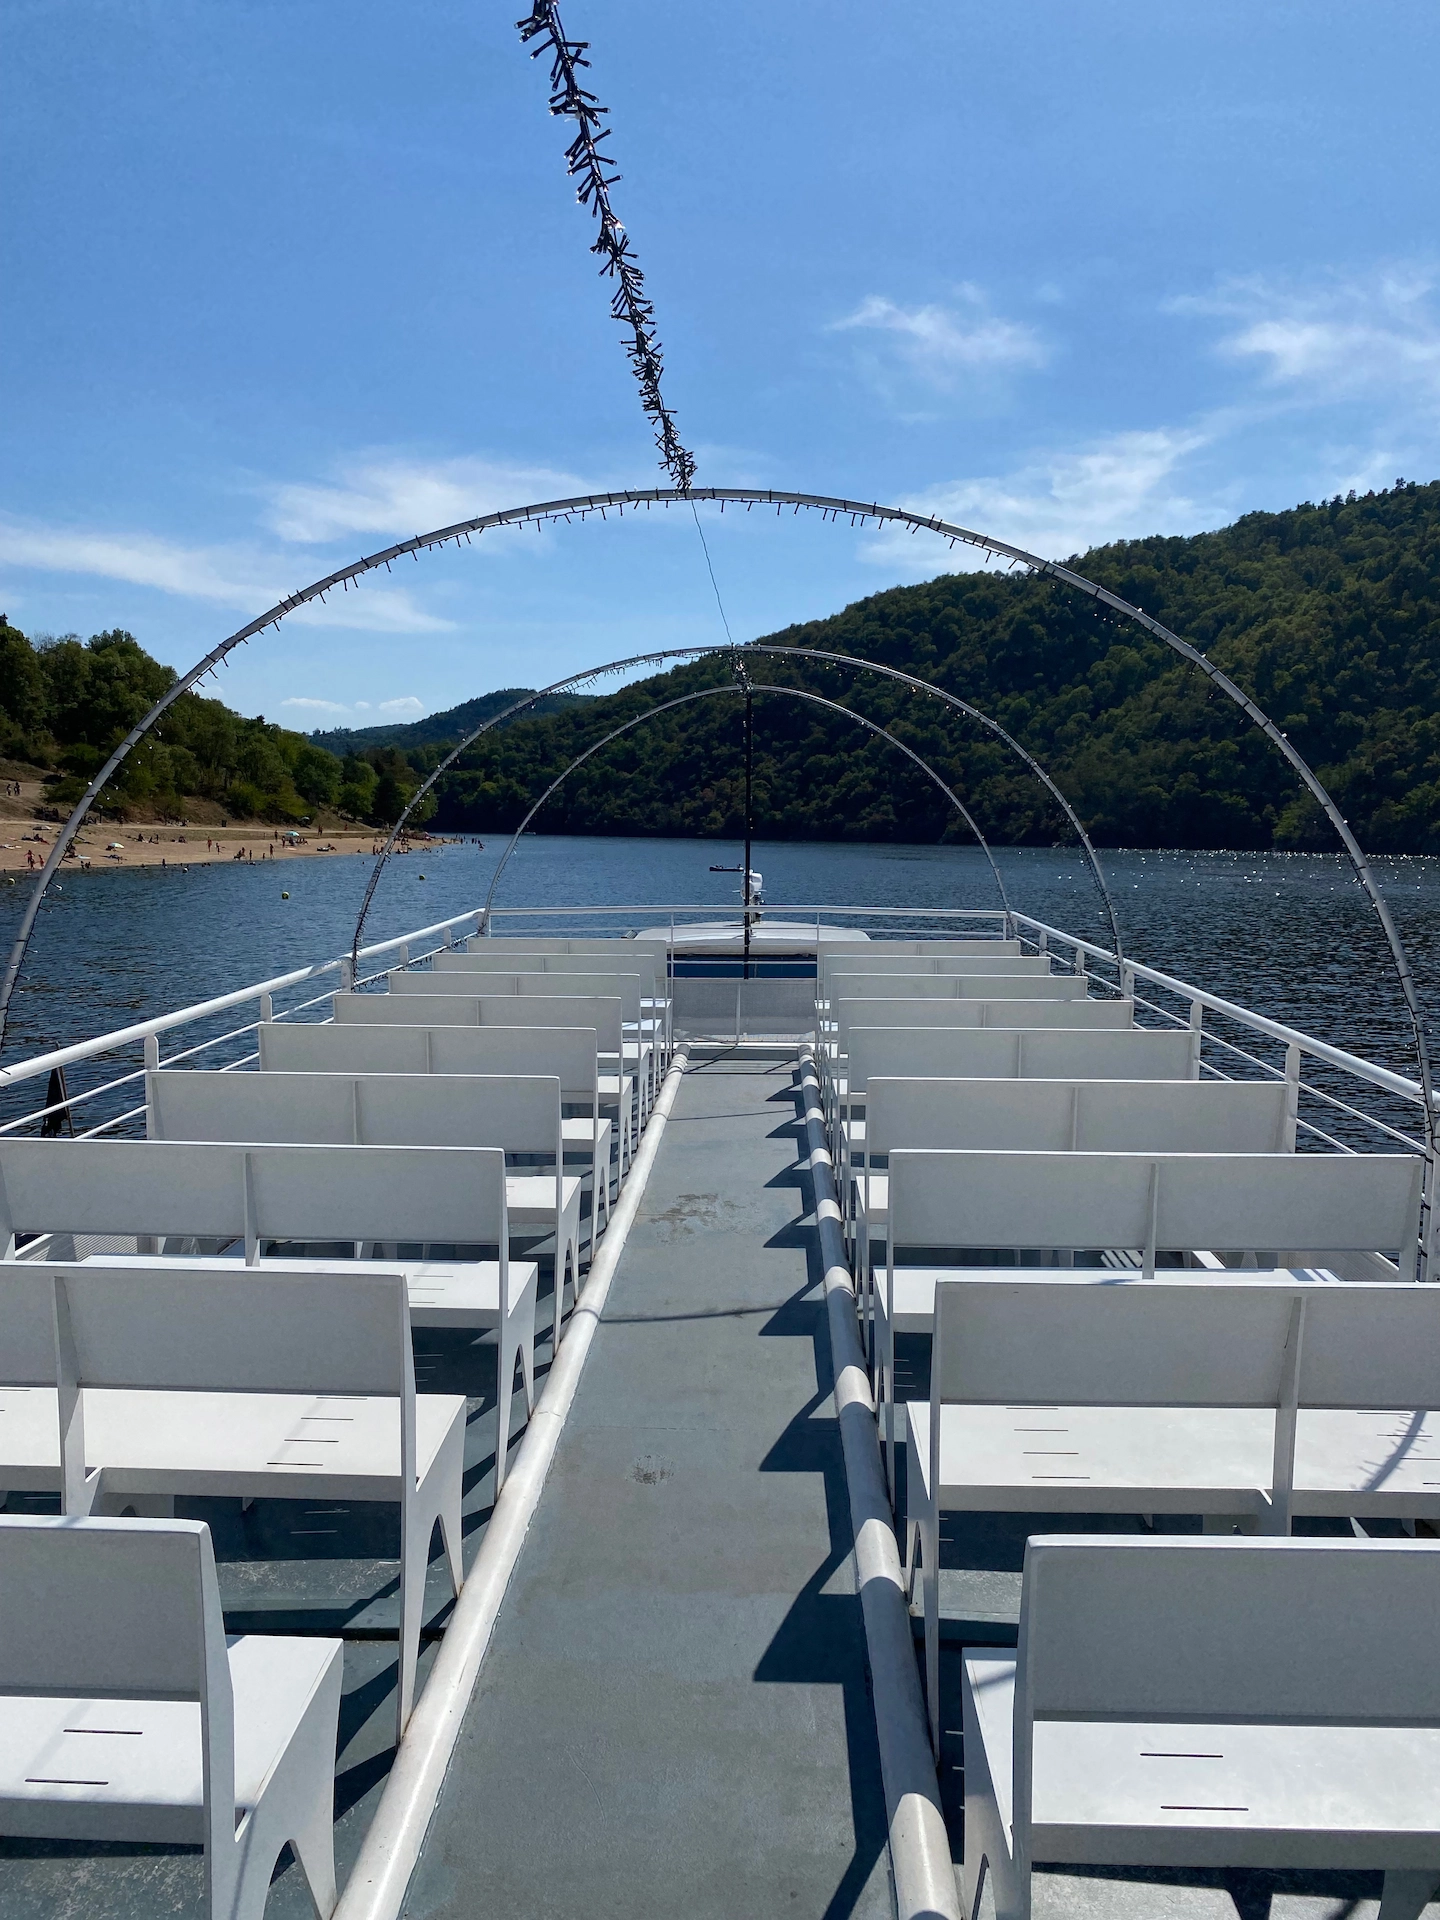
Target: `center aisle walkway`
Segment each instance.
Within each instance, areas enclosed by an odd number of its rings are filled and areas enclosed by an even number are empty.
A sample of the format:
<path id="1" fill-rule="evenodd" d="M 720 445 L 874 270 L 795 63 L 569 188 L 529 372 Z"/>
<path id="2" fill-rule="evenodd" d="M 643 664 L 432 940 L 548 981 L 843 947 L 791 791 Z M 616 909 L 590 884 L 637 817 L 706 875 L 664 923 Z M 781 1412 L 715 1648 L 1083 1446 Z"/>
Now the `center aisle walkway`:
<path id="1" fill-rule="evenodd" d="M 825 1318 L 799 1146 L 794 1064 L 719 1057 L 687 1073 L 476 1689 L 404 1912 L 414 1920 L 500 1915 L 546 1920 L 791 1916 L 795 1920 L 891 1914 L 883 1805 L 839 1441 L 833 1417 Z"/>

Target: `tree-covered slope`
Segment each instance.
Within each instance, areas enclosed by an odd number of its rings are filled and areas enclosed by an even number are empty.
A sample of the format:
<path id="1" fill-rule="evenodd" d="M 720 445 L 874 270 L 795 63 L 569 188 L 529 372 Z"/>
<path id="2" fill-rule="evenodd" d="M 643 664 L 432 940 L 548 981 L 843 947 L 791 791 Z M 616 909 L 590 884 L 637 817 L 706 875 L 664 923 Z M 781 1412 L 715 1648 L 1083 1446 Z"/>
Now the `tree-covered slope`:
<path id="1" fill-rule="evenodd" d="M 1440 852 L 1440 483 L 1247 516 L 1217 533 L 1119 543 L 1084 554 L 1075 564 L 1200 647 L 1260 701 L 1327 781 L 1364 843 L 1377 850 Z M 1136 628 L 1101 616 L 1087 599 L 1048 579 L 967 572 L 877 594 L 834 616 L 784 630 L 774 641 L 874 658 L 936 680 L 997 718 L 1042 760 L 1100 841 L 1108 844 L 1248 847 L 1329 845 L 1285 765 L 1204 677 Z M 903 759 L 849 725 L 793 701 L 761 698 L 757 705 L 756 824 L 769 836 L 875 839 L 935 838 L 948 827 L 945 801 Z M 716 698 L 662 717 L 605 749 L 569 780 L 535 825 L 554 832 L 733 835 L 741 825 L 739 703 Z M 874 677 L 760 658 L 754 676 L 804 683 L 879 720 L 938 766 L 998 841 L 1036 843 L 1059 838 L 1060 826 L 1042 793 L 1006 749 L 938 706 Z M 630 714 L 686 689 L 727 678 L 721 662 L 707 662 L 647 681 L 573 711 L 520 723 L 490 739 L 442 787 L 437 824 L 494 829 L 514 823 L 567 761 Z"/>
<path id="2" fill-rule="evenodd" d="M 508 688 L 477 696 L 452 708 L 424 716 L 417 721 L 388 723 L 356 729 L 339 728 L 314 731 L 308 736 L 312 744 L 338 756 L 361 754 L 373 748 L 397 747 L 404 753 L 428 747 L 449 748 L 478 726 L 525 696 L 532 689 Z M 572 694 L 544 695 L 531 710 L 537 715 L 544 715 L 587 702 L 592 696 Z"/>

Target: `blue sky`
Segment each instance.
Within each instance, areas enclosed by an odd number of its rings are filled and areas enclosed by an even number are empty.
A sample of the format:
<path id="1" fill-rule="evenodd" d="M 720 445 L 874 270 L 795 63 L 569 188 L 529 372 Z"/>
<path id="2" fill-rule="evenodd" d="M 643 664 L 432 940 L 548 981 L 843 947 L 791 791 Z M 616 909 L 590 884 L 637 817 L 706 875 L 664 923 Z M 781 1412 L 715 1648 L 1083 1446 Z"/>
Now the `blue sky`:
<path id="1" fill-rule="evenodd" d="M 1424 0 L 954 0 L 897 7 L 877 0 L 568 0 L 567 29 L 593 41 L 593 85 L 613 114 L 617 204 L 645 268 L 667 357 L 666 393 L 706 483 L 780 485 L 925 506 L 1057 557 L 1113 537 L 1214 527 L 1248 510 L 1440 473 L 1440 260 L 1435 119 L 1440 13 Z M 0 30 L 6 85 L 0 213 L 0 606 L 31 633 L 125 627 L 179 669 L 278 596 L 391 539 L 497 507 L 595 487 L 654 484 L 657 466 L 562 159 L 568 131 L 545 113 L 546 74 L 519 46 L 511 0 L 6 0 Z M 411 716 L 504 684 L 535 684 L 639 648 L 718 638 L 718 618 L 693 523 L 677 515 L 505 537 L 424 561 L 241 648 L 218 690 L 235 705 L 302 727 Z M 925 539 L 709 512 L 707 530 L 732 629 L 747 638 L 957 563 Z"/>

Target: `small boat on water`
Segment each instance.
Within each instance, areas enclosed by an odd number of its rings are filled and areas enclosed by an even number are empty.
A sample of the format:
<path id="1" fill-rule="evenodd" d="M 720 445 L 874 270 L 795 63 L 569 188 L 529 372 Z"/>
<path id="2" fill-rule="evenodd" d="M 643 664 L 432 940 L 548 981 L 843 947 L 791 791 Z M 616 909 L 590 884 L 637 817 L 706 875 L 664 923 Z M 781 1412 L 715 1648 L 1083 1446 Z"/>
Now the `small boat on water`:
<path id="1" fill-rule="evenodd" d="M 271 1908 L 329 1911 L 338 1870 L 341 1915 L 581 1912 L 971 1914 L 989 1879 L 999 1914 L 1028 1912 L 1031 1860 L 1044 1862 L 1046 1912 L 1091 1913 L 1096 1864 L 1145 1913 L 1189 1913 L 1195 1872 L 1251 1903 L 1270 1874 L 1303 1899 L 1386 1897 L 1385 1914 L 1418 1914 L 1440 1872 L 1431 1669 L 1437 1289 L 1427 1287 L 1429 1167 L 1415 1081 L 1018 911 L 776 906 L 760 925 L 686 905 L 474 912 L 268 980 L 0 1070 L 0 1206 L 4 1210 L 0 1608 L 6 1652 L 0 1908 L 61 1913 L 82 1870 L 94 1912 L 254 1911 L 288 1841 Z"/>

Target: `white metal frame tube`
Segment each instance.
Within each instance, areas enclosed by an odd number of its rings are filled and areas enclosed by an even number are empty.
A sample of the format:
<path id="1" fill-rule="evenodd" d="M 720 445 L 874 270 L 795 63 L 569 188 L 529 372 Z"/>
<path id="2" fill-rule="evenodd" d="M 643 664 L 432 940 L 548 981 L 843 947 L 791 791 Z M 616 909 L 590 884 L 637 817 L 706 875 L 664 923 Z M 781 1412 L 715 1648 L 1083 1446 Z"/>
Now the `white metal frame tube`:
<path id="1" fill-rule="evenodd" d="M 808 1046 L 801 1052 L 801 1084 L 808 1163 L 823 1270 L 834 1379 L 834 1403 L 841 1436 L 853 1534 L 857 1585 L 862 1603 L 884 1789 L 898 1920 L 961 1920 L 961 1905 L 940 1796 L 914 1648 L 907 1593 L 881 1461 L 875 1407 L 859 1336 L 854 1285 L 848 1265 L 830 1152 L 826 1143 L 815 1060 Z"/>

